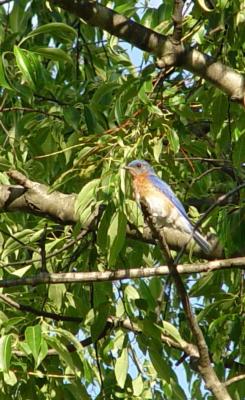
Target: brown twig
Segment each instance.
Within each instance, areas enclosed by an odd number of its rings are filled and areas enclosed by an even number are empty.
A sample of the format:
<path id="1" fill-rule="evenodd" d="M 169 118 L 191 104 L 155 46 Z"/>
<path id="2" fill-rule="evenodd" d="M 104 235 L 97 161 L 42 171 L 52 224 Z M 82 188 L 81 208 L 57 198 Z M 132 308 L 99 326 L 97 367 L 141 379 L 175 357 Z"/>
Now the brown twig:
<path id="1" fill-rule="evenodd" d="M 74 0 L 49 0 L 49 3 L 54 6 L 58 6 L 84 20 L 90 25 L 95 26 L 106 31 L 115 36 L 126 41 L 135 46 L 143 50 L 153 54 L 157 57 L 159 67 L 180 66 L 207 80 L 228 94 L 233 100 L 238 102 L 243 105 L 244 99 L 244 76 L 208 55 L 191 48 L 185 49 L 183 45 L 176 45 L 172 38 L 164 36 L 129 19 L 96 1 L 88 1 L 78 2 Z"/>
<path id="2" fill-rule="evenodd" d="M 78 317 L 67 316 L 61 315 L 55 313 L 47 312 L 42 310 L 38 310 L 33 307 L 19 303 L 18 303 L 12 299 L 7 295 L 3 294 L 0 294 L 0 299 L 7 304 L 12 307 L 18 310 L 30 313 L 37 316 L 42 317 L 48 318 L 57 321 L 75 322 L 80 323 L 82 320 L 82 318 Z"/>
<path id="3" fill-rule="evenodd" d="M 57 273 L 42 273 L 32 276 L 22 278 L 5 280 L 0 280 L 0 287 L 12 287 L 25 285 L 30 286 L 34 286 L 42 284 L 80 283 L 89 284 L 92 282 L 119 281 L 126 279 L 130 279 L 143 278 L 155 276 L 162 276 L 170 274 L 167 266 L 158 266 L 160 267 L 144 268 L 122 269 L 113 271 L 95 272 L 79 272 Z M 217 270 L 234 268 L 239 269 L 245 269 L 245 257 L 235 258 L 213 261 L 206 263 L 188 264 L 178 265 L 177 268 L 179 274 L 189 274 L 205 272 L 212 272 Z"/>
<path id="4" fill-rule="evenodd" d="M 106 323 L 105 327 L 99 336 L 98 340 L 106 336 L 107 332 L 113 329 L 122 328 L 130 331 L 137 335 L 142 333 L 137 324 L 135 324 L 128 318 L 123 320 L 113 316 L 109 316 Z M 181 351 L 185 353 L 184 360 L 188 357 L 192 359 L 199 359 L 199 351 L 195 345 L 184 340 L 176 341 L 172 338 L 166 335 L 161 334 L 161 341 L 167 345 Z M 228 359 L 224 361 L 225 368 L 231 369 L 232 368 L 241 373 L 245 370 L 245 365 L 239 363 L 231 359 Z M 91 336 L 79 342 L 83 347 L 87 347 L 93 343 Z M 11 306 L 15 308 L 17 303 L 15 302 L 7 296 L 1 294 L 1 297 L 4 296 L 3 300 Z M 76 317 L 70 317 L 61 316 L 54 314 L 54 319 L 59 318 L 58 321 L 62 317 L 62 320 L 73 322 L 73 321 Z M 51 356 L 58 355 L 57 351 L 53 349 L 49 349 L 46 356 Z M 26 353 L 16 350 L 12 352 L 17 356 L 21 357 L 25 357 Z M 73 352 L 77 349 L 72 345 L 68 345 L 66 349 L 70 352 Z M 36 315 L 36 309 L 34 313 L 31 307 L 28 311 L 26 307 L 21 311 L 30 312 Z M 38 316 L 46 316 L 42 310 Z M 51 313 L 47 313 L 51 315 L 50 316 L 52 319 Z M 6 301 L 5 297 L 8 297 Z M 74 321 L 75 322 L 81 322 L 79 321 Z M 63 318 L 70 318 L 66 319 Z"/>
<path id="5" fill-rule="evenodd" d="M 242 374 L 231 378 L 224 382 L 224 385 L 227 386 L 231 385 L 232 384 L 241 380 L 245 380 L 245 374 Z"/>
<path id="6" fill-rule="evenodd" d="M 211 364 L 208 347 L 201 329 L 198 324 L 196 317 L 193 312 L 188 295 L 180 275 L 169 252 L 164 236 L 161 231 L 157 228 L 149 211 L 145 205 L 141 204 L 144 216 L 152 232 L 153 237 L 157 239 L 160 248 L 165 256 L 168 263 L 168 267 L 174 281 L 188 322 L 199 352 L 200 357 L 197 362 L 197 369 L 205 383 L 206 387 L 220 400 L 231 400 L 230 396 L 222 382 L 218 378 Z"/>
<path id="7" fill-rule="evenodd" d="M 5 112 L 10 112 L 19 111 L 31 113 L 36 113 L 44 115 L 48 117 L 59 119 L 59 120 L 63 121 L 63 117 L 59 115 L 50 113 L 39 109 L 34 109 L 26 107 L 4 107 L 0 109 L 0 112 L 4 113 Z"/>
<path id="8" fill-rule="evenodd" d="M 119 281 L 126 279 L 130 279 L 143 278 L 155 276 L 162 276 L 170 274 L 168 266 L 158 266 L 160 267 L 124 269 L 99 272 L 80 272 L 58 273 L 41 273 L 34 276 L 24 277 L 16 279 L 7 279 L 0 280 L 0 287 L 13 287 L 26 285 L 29 286 L 34 286 L 42 284 L 80 283 L 89 284 L 92 282 Z M 229 259 L 217 260 L 205 263 L 189 264 L 178 265 L 176 268 L 179 274 L 189 274 L 214 271 L 222 269 L 229 269 L 233 268 L 240 269 L 245 269 L 245 257 L 238 257 Z"/>

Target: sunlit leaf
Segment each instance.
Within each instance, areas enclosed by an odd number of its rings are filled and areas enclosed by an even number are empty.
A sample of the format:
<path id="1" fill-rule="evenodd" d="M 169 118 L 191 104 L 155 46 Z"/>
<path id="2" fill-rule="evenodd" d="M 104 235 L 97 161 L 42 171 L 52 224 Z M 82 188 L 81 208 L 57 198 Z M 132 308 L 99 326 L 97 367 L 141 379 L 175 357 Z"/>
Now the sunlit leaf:
<path id="1" fill-rule="evenodd" d="M 21 43 L 32 37 L 42 34 L 47 34 L 52 36 L 60 40 L 64 43 L 68 43 L 75 39 L 75 38 L 77 34 L 76 30 L 70 26 L 66 24 L 58 22 L 53 22 L 38 27 L 31 32 L 24 38 L 23 38 Z"/>
<path id="2" fill-rule="evenodd" d="M 11 354 L 11 335 L 9 334 L 10 335 L 2 336 L 0 339 L 0 371 L 2 371 L 6 372 L 9 370 L 12 352 Z"/>
<path id="3" fill-rule="evenodd" d="M 91 215 L 93 207 L 94 207 L 96 203 L 95 199 L 96 193 L 96 189 L 97 191 L 100 181 L 100 179 L 94 179 L 87 183 L 82 189 L 78 195 L 75 205 L 75 212 L 79 214 L 81 224 L 85 223 Z"/>
<path id="4" fill-rule="evenodd" d="M 125 383 L 127 375 L 129 362 L 128 357 L 128 352 L 127 348 L 124 348 L 121 353 L 119 357 L 117 359 L 115 365 L 115 374 L 118 385 L 122 388 L 124 388 Z"/>
<path id="5" fill-rule="evenodd" d="M 43 47 L 36 47 L 32 50 L 36 53 L 42 56 L 52 60 L 64 62 L 72 63 L 72 60 L 70 56 L 63 50 L 59 48 Z"/>
<path id="6" fill-rule="evenodd" d="M 36 326 L 30 326 L 26 328 L 25 333 L 25 338 L 26 342 L 28 345 L 36 362 L 37 362 L 40 349 L 41 345 L 42 338 L 41 327 L 38 325 L 34 325 Z"/>

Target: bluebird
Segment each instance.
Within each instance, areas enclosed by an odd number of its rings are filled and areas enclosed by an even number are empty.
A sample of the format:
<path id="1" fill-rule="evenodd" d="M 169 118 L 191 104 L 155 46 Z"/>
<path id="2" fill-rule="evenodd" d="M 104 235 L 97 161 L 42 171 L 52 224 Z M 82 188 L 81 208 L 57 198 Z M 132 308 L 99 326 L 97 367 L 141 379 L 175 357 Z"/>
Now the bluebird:
<path id="1" fill-rule="evenodd" d="M 176 196 L 168 184 L 160 179 L 148 162 L 141 160 L 134 160 L 125 167 L 131 173 L 133 180 L 133 187 L 135 195 L 135 198 L 138 204 L 143 203 L 148 207 L 150 213 L 157 218 L 158 222 L 165 226 L 171 227 L 184 233 L 192 235 L 195 240 L 204 252 L 208 254 L 211 250 L 211 246 L 203 236 L 199 232 L 195 230 L 181 202 Z"/>

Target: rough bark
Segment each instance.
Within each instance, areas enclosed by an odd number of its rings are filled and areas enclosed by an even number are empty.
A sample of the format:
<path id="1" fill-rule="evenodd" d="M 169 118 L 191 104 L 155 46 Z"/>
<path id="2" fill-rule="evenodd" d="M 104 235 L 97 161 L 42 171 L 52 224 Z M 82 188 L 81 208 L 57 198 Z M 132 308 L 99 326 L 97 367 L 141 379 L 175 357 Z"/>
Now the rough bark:
<path id="1" fill-rule="evenodd" d="M 96 271 L 92 272 L 86 272 L 50 273 L 42 272 L 34 276 L 30 276 L 21 278 L 0 280 L 0 286 L 5 288 L 19 286 L 34 286 L 44 284 L 79 283 L 88 284 L 96 282 L 119 281 L 126 279 L 130 279 L 145 278 L 155 276 L 160 276 L 169 275 L 169 266 L 158 266 L 160 267 L 144 268 L 138 268 L 113 270 L 109 270 L 101 272 Z M 228 269 L 245 269 L 245 257 L 240 257 L 238 258 L 223 260 L 218 260 L 205 263 L 187 264 L 179 265 L 176 267 L 179 274 L 192 274 L 206 272 L 213 272 L 217 270 Z"/>
<path id="2" fill-rule="evenodd" d="M 66 194 L 56 191 L 52 192 L 48 186 L 32 181 L 17 171 L 11 171 L 7 174 L 19 185 L 0 185 L 0 212 L 12 212 L 16 211 L 21 212 L 31 213 L 41 217 L 45 217 L 62 224 L 74 224 L 79 221 L 79 215 L 75 215 L 75 206 L 76 194 Z M 189 239 L 189 235 L 171 228 L 163 228 L 167 242 L 170 248 L 179 251 L 188 243 L 185 250 L 186 253 L 190 253 L 196 256 L 206 259 L 211 259 L 223 258 L 223 250 L 215 237 L 208 238 L 211 244 L 213 249 L 211 253 L 207 255 L 201 251 L 200 247 L 192 240 L 188 244 Z M 139 232 L 135 226 L 127 225 L 127 234 L 129 238 L 152 243 L 154 242 L 149 228 L 145 226 L 143 233 Z M 87 226 L 91 225 L 91 221 L 93 218 L 93 214 L 87 222 Z M 95 218 L 98 214 L 98 209 L 93 213 Z M 82 228 L 86 229 L 86 225 Z"/>

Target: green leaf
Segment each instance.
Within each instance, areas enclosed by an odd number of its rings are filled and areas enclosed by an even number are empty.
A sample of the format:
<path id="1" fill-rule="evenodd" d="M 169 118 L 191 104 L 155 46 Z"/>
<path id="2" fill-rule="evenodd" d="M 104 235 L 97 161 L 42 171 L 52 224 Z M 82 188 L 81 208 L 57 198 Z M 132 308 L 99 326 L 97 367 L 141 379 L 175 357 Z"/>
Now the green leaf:
<path id="1" fill-rule="evenodd" d="M 23 243 L 28 244 L 29 242 L 30 244 L 34 237 L 33 231 L 30 229 L 22 229 L 21 231 L 17 232 L 14 236 L 17 240 L 16 240 L 12 237 L 10 237 L 6 240 L 3 252 L 2 253 L 2 259 L 3 259 L 11 254 L 12 254 L 17 250 L 23 247 Z M 19 239 L 22 243 L 18 242 Z"/>
<path id="2" fill-rule="evenodd" d="M 28 8 L 26 11 L 26 1 L 24 0 L 15 0 L 13 3 L 13 8 L 11 13 L 10 14 L 9 21 L 10 27 L 12 32 L 18 33 L 25 30 L 26 26 L 29 16 L 29 12 Z"/>
<path id="3" fill-rule="evenodd" d="M 127 221 L 125 216 L 123 212 L 119 210 L 115 212 L 112 218 L 111 223 L 108 230 L 108 263 L 110 267 L 114 266 L 116 262 L 117 257 L 124 244 L 126 233 L 126 227 Z"/>
<path id="4" fill-rule="evenodd" d="M 214 289 L 214 274 L 211 272 L 210 272 L 201 277 L 198 281 L 195 282 L 190 291 L 190 296 L 193 297 L 197 297 L 201 296 L 206 295 L 211 292 L 213 286 Z"/>
<path id="5" fill-rule="evenodd" d="M 19 48 L 20 47 L 14 46 L 14 53 L 18 67 L 22 73 L 23 76 L 25 80 L 29 83 L 32 88 L 36 87 L 35 86 L 33 79 L 33 77 L 30 70 L 31 70 L 31 66 L 29 62 L 29 59 L 27 55 L 27 51 Z"/>
<path id="6" fill-rule="evenodd" d="M 9 370 L 11 357 L 12 353 L 11 352 L 11 334 L 3 336 L 0 339 L 0 371 L 2 371 L 6 372 Z"/>
<path id="7" fill-rule="evenodd" d="M 163 333 L 163 334 L 167 335 L 166 334 L 171 337 L 175 340 L 180 343 L 182 343 L 182 339 L 180 334 L 176 327 L 170 323 L 166 321 L 162 321 L 163 326 L 162 327 L 159 325 L 155 324 Z"/>
<path id="8" fill-rule="evenodd" d="M 36 326 L 31 326 L 26 328 L 25 333 L 25 339 L 30 349 L 35 361 L 36 364 L 38 360 L 38 357 L 41 345 L 42 338 L 41 327 L 38 325 L 34 325 Z"/>
<path id="9" fill-rule="evenodd" d="M 72 359 L 71 355 L 64 344 L 61 342 L 60 341 L 57 336 L 50 336 L 46 335 L 45 338 L 48 344 L 50 344 L 52 348 L 54 348 L 57 352 L 58 354 L 70 368 L 73 372 L 76 372 L 75 366 Z"/>
<path id="10" fill-rule="evenodd" d="M 57 61 L 72 63 L 72 58 L 63 50 L 59 48 L 39 47 L 34 47 L 33 50 L 35 53 L 52 60 Z"/>
<path id="11" fill-rule="evenodd" d="M 88 105 L 84 105 L 84 116 L 86 125 L 89 133 L 93 133 L 96 131 L 97 127 L 97 122 L 94 113 L 90 107 Z"/>
<path id="12" fill-rule="evenodd" d="M 36 364 L 36 369 L 39 366 L 47 355 L 48 351 L 48 346 L 46 340 L 42 337 L 41 345 Z"/>
<path id="13" fill-rule="evenodd" d="M 151 100 L 149 99 L 149 95 L 147 95 L 146 91 L 148 87 L 148 85 L 147 81 L 145 81 L 140 88 L 140 90 L 138 92 L 138 96 L 141 101 L 145 104 L 147 104 L 151 103 Z"/>
<path id="14" fill-rule="evenodd" d="M 77 33 L 75 29 L 70 26 L 66 24 L 57 22 L 52 22 L 54 23 L 49 23 L 41 26 L 35 29 L 25 37 L 22 40 L 20 44 L 21 44 L 28 39 L 35 36 L 42 34 L 46 34 L 50 35 L 64 43 L 69 43 L 75 39 L 77 35 Z"/>
<path id="15" fill-rule="evenodd" d="M 156 301 L 151 292 L 149 286 L 144 280 L 140 280 L 139 284 L 140 288 L 140 292 L 143 297 L 147 302 L 148 308 L 152 310 L 155 310 L 156 306 Z"/>
<path id="16" fill-rule="evenodd" d="M 128 369 L 128 353 L 127 348 L 124 348 L 121 353 L 120 357 L 116 360 L 115 367 L 115 374 L 118 385 L 122 388 L 124 388 L 124 387 L 126 380 Z"/>
<path id="17" fill-rule="evenodd" d="M 134 396 L 140 396 L 140 395 L 143 391 L 144 386 L 143 381 L 141 375 L 138 375 L 137 378 L 132 381 L 132 385 L 133 391 Z"/>
<path id="18" fill-rule="evenodd" d="M 74 130 L 78 130 L 80 122 L 81 117 L 81 113 L 74 107 L 65 107 L 63 108 L 64 116 L 65 120 L 67 124 L 71 126 Z"/>
<path id="19" fill-rule="evenodd" d="M 94 343 L 99 338 L 105 327 L 107 322 L 107 318 L 109 314 L 110 310 L 110 307 L 108 307 L 108 303 L 103 303 L 95 310 L 95 314 L 94 321 L 91 327 L 91 335 Z"/>
<path id="20" fill-rule="evenodd" d="M 132 300 L 139 299 L 139 297 L 140 297 L 138 292 L 135 287 L 134 287 L 131 285 L 127 285 L 125 289 L 124 294 L 126 296 L 128 300 Z"/>
<path id="21" fill-rule="evenodd" d="M 239 136 L 238 140 L 237 141 L 234 146 L 233 159 L 234 164 L 237 169 L 240 170 L 242 165 L 243 162 L 244 164 L 245 158 L 244 156 L 245 152 L 245 131 L 242 135 L 241 132 L 241 131 L 236 128 L 233 130 L 237 130 L 238 131 L 237 136 Z"/>
<path id="22" fill-rule="evenodd" d="M 5 72 L 3 59 L 3 55 L 1 55 L 0 60 L 0 86 L 1 86 L 7 89 L 12 90 L 12 89 L 8 82 L 6 78 Z"/>
<path id="23" fill-rule="evenodd" d="M 144 334 L 147 338 L 153 338 L 158 341 L 157 342 L 161 343 L 161 332 L 158 326 L 151 320 L 145 317 L 143 321 L 139 321 L 138 324 Z"/>
<path id="24" fill-rule="evenodd" d="M 16 376 L 14 372 L 10 370 L 6 372 L 5 371 L 3 375 L 4 381 L 5 383 L 10 386 L 14 386 L 18 381 Z"/>
<path id="25" fill-rule="evenodd" d="M 166 135 L 169 143 L 170 145 L 171 150 L 175 153 L 177 153 L 179 151 L 180 145 L 179 141 L 179 137 L 177 133 L 174 129 L 169 130 L 168 128 L 166 131 Z"/>
<path id="26" fill-rule="evenodd" d="M 57 311 L 60 312 L 60 311 L 63 301 L 66 292 L 66 288 L 65 284 L 52 284 L 54 285 L 50 285 L 48 293 L 49 295 L 50 300 L 54 303 Z"/>
<path id="27" fill-rule="evenodd" d="M 90 102 L 98 107 L 98 104 L 101 104 L 102 108 L 103 107 L 104 109 L 105 105 L 109 104 L 114 100 L 113 93 L 117 89 L 118 89 L 120 85 L 116 82 L 108 82 L 103 84 L 101 84 L 95 92 Z"/>
<path id="28" fill-rule="evenodd" d="M 170 367 L 162 355 L 158 353 L 155 349 L 149 348 L 149 354 L 150 358 L 159 378 L 164 380 L 165 381 L 170 382 Z"/>
<path id="29" fill-rule="evenodd" d="M 120 125 L 121 123 L 125 118 L 125 109 L 123 105 L 123 101 L 122 96 L 118 96 L 116 99 L 115 104 L 115 117 L 118 124 Z"/>
<path id="30" fill-rule="evenodd" d="M 99 248 L 100 246 L 101 251 L 105 252 L 107 249 L 107 245 L 108 239 L 107 235 L 111 219 L 112 216 L 114 211 L 114 207 L 111 206 L 111 204 L 109 204 L 104 211 L 99 223 L 97 237 L 97 241 Z"/>
<path id="31" fill-rule="evenodd" d="M 27 271 L 31 268 L 31 265 L 26 266 L 21 268 L 15 269 L 17 270 L 12 271 L 12 275 L 14 275 L 20 277 L 24 276 Z"/>
<path id="32" fill-rule="evenodd" d="M 42 86 L 43 80 L 42 68 L 37 55 L 34 53 L 20 48 L 16 46 L 14 46 L 14 53 L 18 67 L 22 74 L 25 81 L 29 84 L 32 89 L 36 89 Z"/>
<path id="33" fill-rule="evenodd" d="M 91 216 L 92 210 L 96 203 L 96 192 L 98 188 L 100 183 L 100 179 L 93 179 L 84 186 L 78 195 L 75 204 L 75 213 L 79 215 L 80 221 L 82 225 L 86 223 L 89 217 Z"/>

